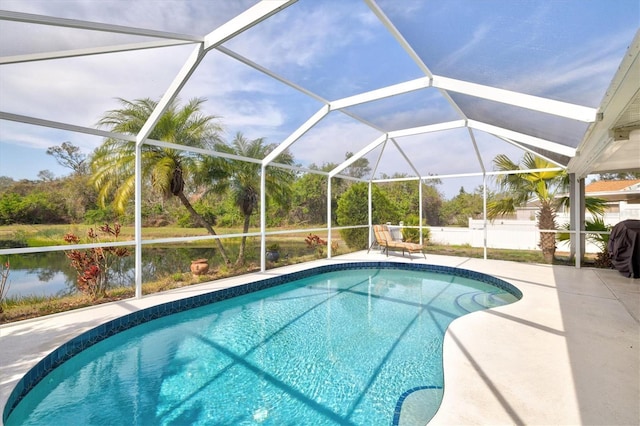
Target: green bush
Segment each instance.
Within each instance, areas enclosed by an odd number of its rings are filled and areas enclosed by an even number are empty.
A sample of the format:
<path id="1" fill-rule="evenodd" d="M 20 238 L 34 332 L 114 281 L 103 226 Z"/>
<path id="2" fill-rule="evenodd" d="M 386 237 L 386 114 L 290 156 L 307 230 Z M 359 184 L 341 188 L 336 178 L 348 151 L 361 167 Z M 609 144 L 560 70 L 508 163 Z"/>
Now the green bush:
<path id="1" fill-rule="evenodd" d="M 199 201 L 193 204 L 194 210 L 208 223 L 213 226 L 217 224 L 217 218 L 212 207 L 208 204 L 201 201 Z M 193 218 L 193 217 L 188 211 L 184 211 L 178 218 L 177 223 L 178 226 L 186 228 L 196 228 L 203 227 L 201 223 Z"/>
<path id="2" fill-rule="evenodd" d="M 402 231 L 403 240 L 407 242 L 418 243 L 420 234 L 419 229 L 415 228 L 403 228 Z M 404 221 L 404 226 L 419 226 L 419 217 L 415 215 L 409 215 Z"/>
<path id="3" fill-rule="evenodd" d="M 368 185 L 364 183 L 357 183 L 352 185 L 338 200 L 338 206 L 336 210 L 337 220 L 339 226 L 359 225 L 368 225 Z M 384 223 L 390 221 L 397 221 L 398 214 L 397 210 L 380 190 L 377 186 L 372 186 L 372 221 L 374 224 L 379 223 Z M 341 236 L 349 248 L 358 249 L 364 249 L 368 247 L 369 228 L 358 228 L 356 229 L 344 229 L 340 231 Z"/>
<path id="4" fill-rule="evenodd" d="M 22 195 L 15 193 L 9 193 L 3 194 L 0 198 L 0 224 L 12 224 L 16 223 L 29 224 L 56 223 L 62 223 L 66 222 L 64 201 L 54 193 L 37 191 Z"/>
<path id="5" fill-rule="evenodd" d="M 96 224 L 101 224 L 118 221 L 118 216 L 115 212 L 110 206 L 106 208 L 102 208 L 94 209 L 87 210 L 84 216 L 84 222 L 91 225 Z"/>

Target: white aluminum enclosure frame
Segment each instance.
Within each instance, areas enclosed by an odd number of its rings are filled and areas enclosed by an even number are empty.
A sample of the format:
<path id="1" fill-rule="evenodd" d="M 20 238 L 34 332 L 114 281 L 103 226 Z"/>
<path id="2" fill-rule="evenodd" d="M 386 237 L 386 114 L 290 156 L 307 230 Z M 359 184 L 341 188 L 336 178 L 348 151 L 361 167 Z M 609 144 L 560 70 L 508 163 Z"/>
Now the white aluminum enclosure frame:
<path id="1" fill-rule="evenodd" d="M 263 0 L 205 36 L 183 34 L 14 12 L 0 11 L 0 20 L 82 29 L 156 38 L 158 41 L 23 55 L 0 58 L 0 65 L 159 48 L 188 44 L 195 45 L 191 54 L 164 93 L 155 109 L 137 136 L 125 135 L 54 121 L 0 111 L 0 120 L 4 120 L 123 140 L 136 143 L 135 206 L 135 233 L 133 242 L 118 245 L 135 245 L 135 279 L 136 297 L 142 297 L 141 256 L 143 246 L 141 201 L 142 197 L 141 149 L 144 144 L 157 144 L 168 147 L 166 142 L 151 140 L 147 138 L 171 101 L 175 99 L 208 52 L 214 49 L 275 80 L 321 103 L 319 110 L 280 143 L 273 152 L 262 160 L 234 157 L 234 159 L 261 163 L 260 214 L 260 231 L 261 243 L 261 271 L 266 269 L 265 253 L 266 241 L 266 187 L 265 178 L 267 167 L 282 167 L 274 162 L 276 158 L 331 113 L 342 113 L 378 131 L 379 135 L 349 158 L 327 173 L 327 227 L 328 237 L 327 256 L 332 257 L 331 245 L 332 235 L 331 210 L 332 178 L 339 177 L 342 171 L 377 148 L 382 148 L 372 175 L 374 176 L 387 143 L 393 144 L 404 158 L 415 175 L 410 178 L 419 182 L 420 223 L 422 223 L 422 184 L 432 179 L 481 176 L 483 181 L 484 256 L 487 248 L 486 223 L 487 178 L 504 172 L 487 171 L 473 133 L 479 131 L 490 134 L 507 143 L 529 152 L 532 147 L 570 158 L 568 169 L 573 174 L 572 199 L 577 199 L 572 216 L 572 232 L 579 233 L 582 229 L 575 223 L 585 222 L 580 217 L 579 206 L 583 205 L 584 193 L 579 190 L 590 167 L 611 140 L 610 130 L 615 124 L 615 118 L 627 108 L 632 96 L 637 96 L 637 81 L 627 77 L 640 69 L 638 54 L 640 43 L 637 35 L 615 80 L 615 93 L 605 100 L 601 110 L 478 84 L 433 74 L 380 8 L 374 0 L 363 0 L 424 74 L 423 77 L 330 101 L 225 47 L 222 44 L 290 6 L 295 0 Z M 448 93 L 456 93 L 591 124 L 584 141 L 597 141 L 583 149 L 575 149 L 560 143 L 469 119 Z M 354 114 L 348 108 L 427 88 L 437 89 L 458 115 L 457 119 L 418 127 L 387 131 Z M 470 145 L 478 161 L 479 173 L 471 173 L 430 176 L 413 163 L 396 140 L 405 137 L 460 128 L 468 128 Z M 35 249 L 2 249 L 0 254 L 54 251 L 63 249 L 53 246 Z M 369 187 L 368 203 L 369 215 L 368 226 L 371 227 L 371 188 L 374 183 L 390 181 L 372 179 L 367 180 Z M 581 238 L 575 241 L 576 266 L 580 266 Z M 170 148 L 188 150 L 193 149 L 172 144 Z M 207 236 L 202 239 L 227 238 L 231 236 Z M 203 153 L 221 156 L 226 154 L 208 151 Z M 165 240 L 171 242 L 185 240 L 177 238 Z M 559 166 L 558 171 L 566 166 L 553 161 Z M 518 170 L 512 173 L 531 172 Z"/>

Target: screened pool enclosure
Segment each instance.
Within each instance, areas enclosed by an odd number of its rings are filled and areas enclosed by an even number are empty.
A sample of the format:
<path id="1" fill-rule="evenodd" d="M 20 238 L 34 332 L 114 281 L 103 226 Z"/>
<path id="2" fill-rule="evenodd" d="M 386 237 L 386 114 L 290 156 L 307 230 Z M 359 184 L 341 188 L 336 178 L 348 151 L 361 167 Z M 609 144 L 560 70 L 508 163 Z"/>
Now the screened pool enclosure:
<path id="1" fill-rule="evenodd" d="M 246 235 L 261 239 L 261 270 L 266 269 L 267 223 L 267 173 L 277 168 L 321 175 L 326 178 L 326 256 L 333 256 L 330 241 L 343 228 L 332 221 L 331 190 L 336 178 L 369 184 L 369 221 L 356 226 L 371 228 L 372 186 L 395 180 L 414 181 L 419 188 L 418 217 L 424 223 L 422 186 L 439 178 L 446 189 L 482 187 L 486 204 L 487 185 L 496 175 L 511 173 L 493 170 L 493 159 L 501 153 L 517 161 L 525 153 L 535 154 L 570 174 L 572 248 L 579 268 L 584 242 L 584 182 L 590 174 L 640 170 L 640 66 L 639 3 L 635 0 L 506 1 L 351 0 L 247 1 L 206 0 L 113 2 L 2 0 L 0 14 L 0 175 L 24 180 L 49 167 L 46 148 L 69 140 L 89 153 L 109 139 L 134 146 L 135 169 L 132 201 L 135 207 L 135 241 L 120 244 L 135 246 L 136 296 L 141 296 L 141 260 L 143 245 L 158 242 L 143 239 L 142 202 L 146 189 L 142 174 L 142 150 L 147 146 L 260 164 L 260 227 Z M 155 140 L 150 136 L 171 103 L 203 97 L 202 113 L 219 117 L 230 140 L 239 131 L 251 139 L 262 138 L 278 146 L 262 158 L 251 158 L 168 140 Z M 157 99 L 152 112 L 136 133 L 116 132 L 96 124 L 105 112 L 119 107 L 119 99 L 133 100 Z M 87 245 L 52 247 L 1 249 L 0 255 L 66 250 Z M 361 158 L 372 166 L 357 178 L 347 172 Z M 295 157 L 295 164 L 281 164 L 276 160 L 284 151 Z M 199 239 L 225 239 L 235 235 L 201 235 Z M 168 238 L 164 242 L 194 241 L 194 237 Z M 314 166 L 332 164 L 330 171 Z"/>

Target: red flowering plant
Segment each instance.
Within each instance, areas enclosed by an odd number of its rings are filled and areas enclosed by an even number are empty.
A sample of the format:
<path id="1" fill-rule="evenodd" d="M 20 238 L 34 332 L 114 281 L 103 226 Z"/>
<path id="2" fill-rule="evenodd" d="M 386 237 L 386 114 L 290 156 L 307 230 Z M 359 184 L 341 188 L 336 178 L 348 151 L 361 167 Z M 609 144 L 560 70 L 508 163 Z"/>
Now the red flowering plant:
<path id="1" fill-rule="evenodd" d="M 108 278 L 110 269 L 116 259 L 126 257 L 130 255 L 129 250 L 125 247 L 95 247 L 82 250 L 74 249 L 64 253 L 71 260 L 71 265 L 78 273 L 77 286 L 80 291 L 95 300 L 105 296 L 108 285 Z M 116 241 L 121 231 L 121 225 L 116 223 L 112 228 L 108 223 L 98 228 L 101 233 L 107 236 L 113 241 Z M 97 243 L 102 242 L 97 232 L 91 227 L 86 234 L 90 243 Z M 80 244 L 80 238 L 73 233 L 69 233 L 64 236 L 64 241 L 70 244 Z"/>
<path id="2" fill-rule="evenodd" d="M 322 239 L 318 235 L 310 233 L 305 239 L 305 242 L 309 248 L 314 249 L 316 252 L 318 257 L 324 257 L 324 247 L 327 246 L 327 241 Z M 334 241 L 331 246 L 333 254 L 337 254 L 338 248 L 338 243 Z"/>

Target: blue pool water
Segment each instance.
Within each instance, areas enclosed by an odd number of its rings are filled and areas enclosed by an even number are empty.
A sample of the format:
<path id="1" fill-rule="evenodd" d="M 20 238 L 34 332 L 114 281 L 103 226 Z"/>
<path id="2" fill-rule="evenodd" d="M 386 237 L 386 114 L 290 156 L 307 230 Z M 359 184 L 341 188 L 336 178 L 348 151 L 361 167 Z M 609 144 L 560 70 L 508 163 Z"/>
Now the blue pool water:
<path id="1" fill-rule="evenodd" d="M 87 348 L 52 370 L 22 398 L 6 420 L 6 425 L 90 425 L 183 425 L 387 425 L 412 421 L 406 416 L 415 416 L 415 421 L 426 423 L 439 407 L 443 387 L 442 342 L 445 329 L 452 320 L 467 313 L 516 301 L 518 297 L 502 288 L 465 277 L 425 271 L 378 268 L 367 268 L 328 272 L 155 319 L 113 335 Z"/>

